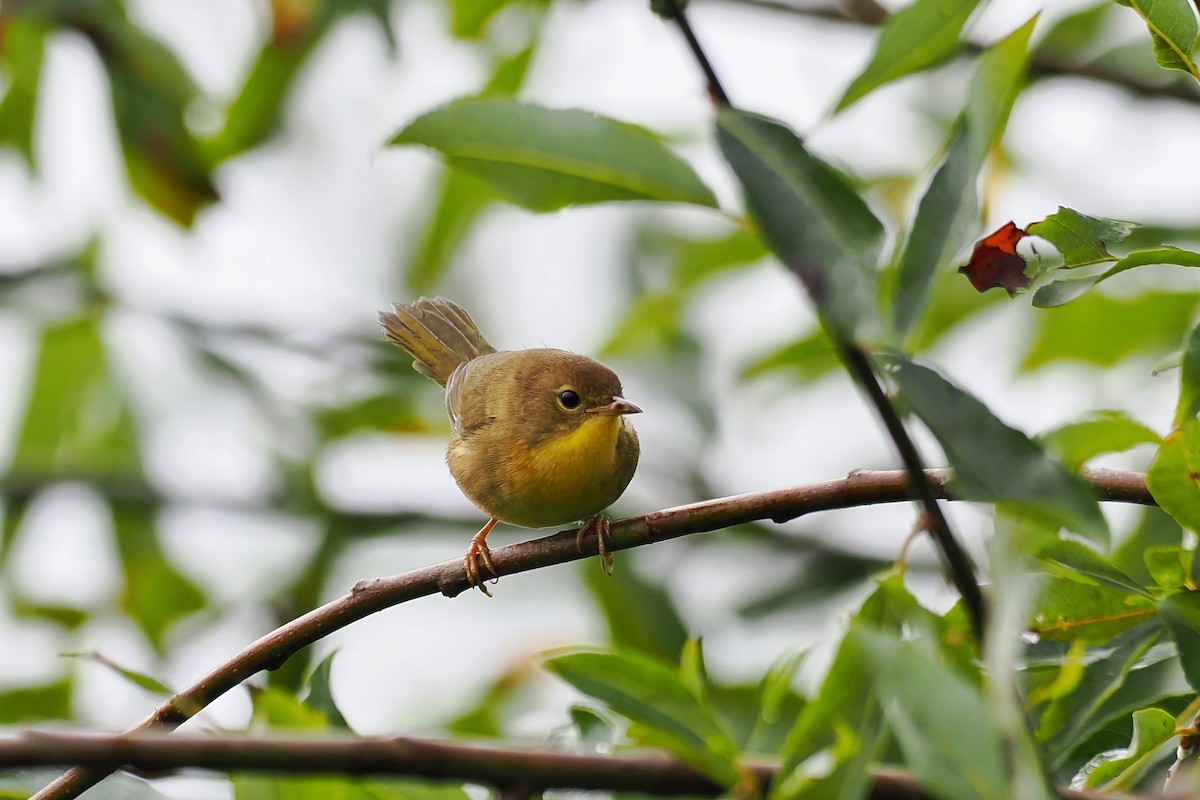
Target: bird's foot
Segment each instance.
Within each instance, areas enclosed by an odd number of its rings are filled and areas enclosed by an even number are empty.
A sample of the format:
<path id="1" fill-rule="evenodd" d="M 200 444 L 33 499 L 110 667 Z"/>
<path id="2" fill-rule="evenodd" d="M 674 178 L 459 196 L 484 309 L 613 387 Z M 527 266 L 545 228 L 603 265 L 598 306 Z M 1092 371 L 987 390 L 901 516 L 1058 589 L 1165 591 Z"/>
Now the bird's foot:
<path id="1" fill-rule="evenodd" d="M 498 575 L 485 538 L 497 521 L 493 518 L 482 530 L 473 537 L 464 558 L 464 564 L 467 580 L 472 587 L 480 589 L 484 594 L 490 597 L 491 593 L 484 582 L 488 579 L 482 574 L 485 569 L 492 577 L 494 582 L 498 581 Z"/>
<path id="2" fill-rule="evenodd" d="M 602 567 L 606 574 L 611 575 L 613 571 L 613 558 L 610 548 L 612 542 L 611 535 L 611 521 L 604 514 L 599 514 L 590 518 L 577 530 L 577 548 L 580 553 L 584 552 L 584 542 L 587 536 L 594 531 L 597 538 L 597 551 L 602 561 Z"/>

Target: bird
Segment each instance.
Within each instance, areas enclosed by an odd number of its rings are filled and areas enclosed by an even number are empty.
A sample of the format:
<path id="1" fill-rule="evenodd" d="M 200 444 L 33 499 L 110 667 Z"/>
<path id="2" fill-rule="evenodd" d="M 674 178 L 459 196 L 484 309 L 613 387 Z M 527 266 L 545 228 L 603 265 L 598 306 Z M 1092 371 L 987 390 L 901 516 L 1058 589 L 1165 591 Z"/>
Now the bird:
<path id="1" fill-rule="evenodd" d="M 534 529 L 582 521 L 576 540 L 581 553 L 586 536 L 595 532 L 603 568 L 611 575 L 612 559 L 609 549 L 611 522 L 602 512 L 618 499 L 633 478 L 640 452 L 638 437 L 628 417 L 643 410 L 625 398 L 620 378 L 610 368 L 591 358 L 562 349 L 542 348 L 496 351 L 463 308 L 447 298 L 420 298 L 412 304 L 396 304 L 377 315 L 385 338 L 414 358 L 413 367 L 443 386 L 451 431 L 446 453 L 449 470 L 464 495 L 490 519 L 472 539 L 463 560 L 468 582 L 490 596 L 483 572 L 499 578 L 485 538 L 498 522 Z"/>

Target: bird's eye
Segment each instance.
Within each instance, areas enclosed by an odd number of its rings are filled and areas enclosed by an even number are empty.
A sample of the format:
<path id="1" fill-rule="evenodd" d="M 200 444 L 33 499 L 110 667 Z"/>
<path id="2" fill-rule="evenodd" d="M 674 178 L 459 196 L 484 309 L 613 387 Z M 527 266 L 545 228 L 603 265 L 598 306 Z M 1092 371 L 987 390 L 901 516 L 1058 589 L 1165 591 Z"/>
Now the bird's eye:
<path id="1" fill-rule="evenodd" d="M 559 401 L 564 408 L 569 409 L 577 408 L 581 402 L 580 396 L 573 390 L 568 389 L 560 392 L 558 396 Z"/>

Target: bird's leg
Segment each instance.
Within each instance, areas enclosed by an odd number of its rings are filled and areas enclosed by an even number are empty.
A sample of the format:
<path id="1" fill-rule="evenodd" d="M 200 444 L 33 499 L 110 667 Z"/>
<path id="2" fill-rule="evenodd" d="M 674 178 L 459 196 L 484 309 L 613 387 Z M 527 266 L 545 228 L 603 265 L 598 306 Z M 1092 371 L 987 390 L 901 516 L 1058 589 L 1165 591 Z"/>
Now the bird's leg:
<path id="1" fill-rule="evenodd" d="M 481 573 L 480 563 L 493 577 L 498 578 L 493 560 L 486 542 L 487 535 L 498 522 L 497 518 L 490 518 L 480 531 L 473 536 L 464 558 L 466 575 L 471 586 L 478 588 L 486 595 L 490 597 L 491 593 L 487 588 Z"/>
<path id="2" fill-rule="evenodd" d="M 604 514 L 598 514 L 588 519 L 577 531 L 577 548 L 582 554 L 584 541 L 588 534 L 594 531 L 598 540 L 597 549 L 602 561 L 602 567 L 606 574 L 611 575 L 613 571 L 613 558 L 609 548 L 611 544 L 611 521 Z"/>

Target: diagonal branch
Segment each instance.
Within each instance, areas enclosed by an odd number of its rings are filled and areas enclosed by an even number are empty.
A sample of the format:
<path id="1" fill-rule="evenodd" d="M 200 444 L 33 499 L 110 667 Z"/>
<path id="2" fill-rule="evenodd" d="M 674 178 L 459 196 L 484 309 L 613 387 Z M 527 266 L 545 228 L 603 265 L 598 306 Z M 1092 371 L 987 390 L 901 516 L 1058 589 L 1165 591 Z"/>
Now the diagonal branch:
<path id="1" fill-rule="evenodd" d="M 555 750 L 457 743 L 407 737 L 383 738 L 336 737 L 226 736 L 215 738 L 190 735 L 64 735 L 39 733 L 20 738 L 0 739 L 0 768 L 81 763 L 111 771 L 122 767 L 154 772 L 190 767 L 230 772 L 255 771 L 289 774 L 388 775 L 476 783 L 501 787 L 518 785 L 528 790 L 593 790 L 669 796 L 718 796 L 728 791 L 683 762 L 658 753 L 580 754 Z M 909 773 L 879 769 L 873 771 L 868 797 L 872 800 L 932 800 Z M 1132 800 L 1129 795 L 1063 789 L 1057 791 L 1063 800 Z M 753 761 L 744 765 L 762 787 L 769 785 L 779 766 L 773 762 Z M 1154 795 L 1141 795 L 1142 800 L 1156 800 Z"/>
<path id="2" fill-rule="evenodd" d="M 299 650 L 360 619 L 403 602 L 438 593 L 452 597 L 470 588 L 461 558 L 393 576 L 360 581 L 351 592 L 300 617 L 262 637 L 158 707 L 129 733 L 178 726 L 228 691 L 260 671 L 276 669 Z M 790 488 L 739 495 L 659 511 L 613 523 L 610 550 L 621 550 L 757 521 L 784 522 L 815 512 L 913 499 L 906 471 L 861 471 L 844 478 Z M 578 560 L 595 554 L 578 550 L 575 529 L 492 550 L 497 574 L 505 576 Z M 1153 505 L 1143 474 L 1093 469 L 1084 473 L 1104 500 Z M 31 800 L 72 799 L 104 778 L 112 769 L 75 767 L 37 793 Z M 926 475 L 937 498 L 953 499 L 945 492 L 950 470 L 928 470 Z"/>

